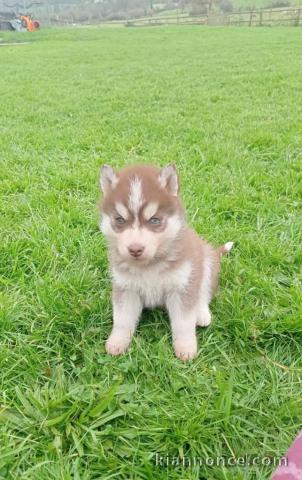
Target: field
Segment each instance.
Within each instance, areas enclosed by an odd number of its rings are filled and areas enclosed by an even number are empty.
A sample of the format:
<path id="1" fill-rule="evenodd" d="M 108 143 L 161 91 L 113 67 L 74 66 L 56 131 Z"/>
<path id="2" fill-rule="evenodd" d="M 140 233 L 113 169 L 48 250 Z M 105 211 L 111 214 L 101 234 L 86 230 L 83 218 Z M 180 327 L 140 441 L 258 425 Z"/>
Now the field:
<path id="1" fill-rule="evenodd" d="M 24 40 L 31 44 L 0 47 L 1 76 L 0 85 L 1 240 L 0 244 L 1 296 L 0 478 L 4 480 L 176 479 L 187 480 L 237 480 L 268 479 L 274 468 L 255 461 L 256 466 L 222 466 L 188 465 L 190 459 L 213 457 L 280 457 L 302 426 L 302 369 L 301 244 L 302 240 L 301 53 L 302 30 L 293 28 L 258 29 L 199 27 L 138 28 L 102 28 L 43 30 L 36 34 L 2 34 L 3 41 Z M 181 176 L 183 197 L 191 225 L 214 244 L 234 240 L 235 248 L 223 261 L 220 290 L 212 305 L 214 321 L 210 328 L 198 331 L 199 358 L 184 365 L 173 356 L 168 319 L 161 311 L 145 312 L 130 352 L 117 359 L 105 355 L 104 342 L 111 329 L 110 285 L 105 244 L 98 230 L 98 176 L 100 164 L 109 163 L 117 167 L 134 162 L 175 163 Z M 185 458 L 186 467 L 156 465 L 156 455 Z"/>

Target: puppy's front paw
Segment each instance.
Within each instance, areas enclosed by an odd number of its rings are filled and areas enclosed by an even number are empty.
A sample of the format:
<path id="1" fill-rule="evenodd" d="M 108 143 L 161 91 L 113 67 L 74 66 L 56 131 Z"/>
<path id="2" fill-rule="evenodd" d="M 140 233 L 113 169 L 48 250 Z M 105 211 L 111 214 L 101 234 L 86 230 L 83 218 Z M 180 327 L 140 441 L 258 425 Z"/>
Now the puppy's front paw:
<path id="1" fill-rule="evenodd" d="M 206 327 L 210 325 L 211 321 L 211 313 L 208 307 L 204 307 L 200 312 L 198 316 L 197 322 L 197 326 Z"/>
<path id="2" fill-rule="evenodd" d="M 111 355 L 116 356 L 121 354 L 125 352 L 128 347 L 130 343 L 130 339 L 126 338 L 113 334 L 108 339 L 105 346 L 106 350 L 107 353 Z"/>
<path id="3" fill-rule="evenodd" d="M 187 361 L 191 360 L 196 357 L 197 353 L 197 342 L 195 337 L 194 339 L 187 341 L 189 340 L 175 340 L 174 343 L 174 348 L 175 354 L 179 359 L 183 361 Z"/>

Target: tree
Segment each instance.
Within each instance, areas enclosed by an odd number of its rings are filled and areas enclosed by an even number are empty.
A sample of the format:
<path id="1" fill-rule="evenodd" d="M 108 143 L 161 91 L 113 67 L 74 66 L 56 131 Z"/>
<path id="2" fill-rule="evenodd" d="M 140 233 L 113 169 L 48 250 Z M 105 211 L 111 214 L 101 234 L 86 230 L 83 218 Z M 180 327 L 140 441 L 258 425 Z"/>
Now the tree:
<path id="1" fill-rule="evenodd" d="M 208 13 L 210 4 L 210 0 L 192 0 L 191 3 L 191 11 L 192 15 L 197 15 L 204 14 Z"/>

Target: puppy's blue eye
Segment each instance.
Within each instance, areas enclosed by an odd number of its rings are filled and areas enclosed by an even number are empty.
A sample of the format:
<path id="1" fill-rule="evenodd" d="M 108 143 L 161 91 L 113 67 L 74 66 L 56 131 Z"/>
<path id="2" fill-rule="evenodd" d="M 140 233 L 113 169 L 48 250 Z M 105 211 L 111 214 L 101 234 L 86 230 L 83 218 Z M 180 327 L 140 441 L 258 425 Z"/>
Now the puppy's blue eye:
<path id="1" fill-rule="evenodd" d="M 148 224 L 149 223 L 153 225 L 158 225 L 162 222 L 161 221 L 159 218 L 155 217 L 152 217 L 148 220 Z"/>
<path id="2" fill-rule="evenodd" d="M 116 223 L 120 225 L 124 224 L 125 223 L 125 219 L 123 217 L 119 216 L 115 218 Z"/>

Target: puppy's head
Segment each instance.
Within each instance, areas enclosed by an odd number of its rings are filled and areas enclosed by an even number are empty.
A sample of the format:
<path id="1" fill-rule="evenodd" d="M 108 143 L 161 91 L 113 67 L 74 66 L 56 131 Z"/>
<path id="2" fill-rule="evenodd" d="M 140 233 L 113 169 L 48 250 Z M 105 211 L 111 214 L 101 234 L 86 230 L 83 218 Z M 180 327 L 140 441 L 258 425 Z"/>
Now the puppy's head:
<path id="1" fill-rule="evenodd" d="M 161 170 L 155 167 L 143 165 L 127 167 L 117 173 L 110 166 L 104 165 L 101 170 L 100 179 L 100 185 L 103 195 L 101 206 L 101 229 L 108 241 L 111 249 L 115 250 L 122 259 L 132 264 L 142 265 L 167 256 L 184 223 L 184 213 L 178 194 L 179 188 L 178 177 L 174 166 L 168 165 Z"/>

